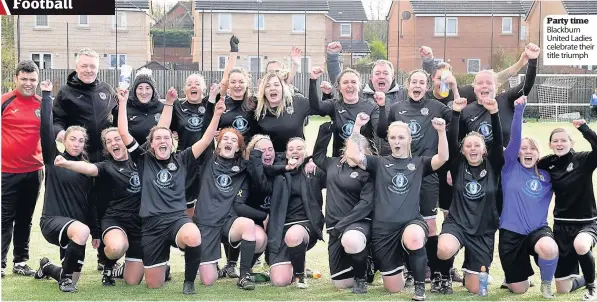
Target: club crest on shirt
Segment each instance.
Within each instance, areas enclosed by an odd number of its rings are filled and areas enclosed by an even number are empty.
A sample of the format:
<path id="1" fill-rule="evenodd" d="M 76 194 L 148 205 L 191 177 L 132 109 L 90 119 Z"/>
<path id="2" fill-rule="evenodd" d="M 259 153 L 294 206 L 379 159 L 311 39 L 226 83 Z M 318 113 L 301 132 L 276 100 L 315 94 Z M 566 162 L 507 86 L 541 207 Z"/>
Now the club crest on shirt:
<path id="1" fill-rule="evenodd" d="M 230 169 L 234 172 L 239 172 L 240 170 L 239 166 L 234 166 Z"/>
<path id="2" fill-rule="evenodd" d="M 421 109 L 420 112 L 422 115 L 427 116 L 429 113 L 429 109 L 425 107 Z"/>
<path id="3" fill-rule="evenodd" d="M 185 128 L 190 131 L 195 132 L 199 131 L 202 129 L 203 123 L 203 118 L 195 114 L 193 114 L 188 120 Z"/>
<path id="4" fill-rule="evenodd" d="M 161 113 L 156 113 L 154 116 L 155 121 L 158 122 L 159 122 L 161 115 Z"/>
<path id="5" fill-rule="evenodd" d="M 198 112 L 202 114 L 204 114 L 206 110 L 204 106 L 203 108 L 202 106 L 198 108 Z"/>
<path id="6" fill-rule="evenodd" d="M 407 192 L 408 190 L 408 184 L 409 182 L 407 177 L 402 173 L 398 173 L 392 178 L 391 183 L 388 187 L 389 190 L 394 193 L 399 194 L 403 194 Z"/>
<path id="7" fill-rule="evenodd" d="M 99 92 L 99 95 L 100 99 L 105 100 L 106 100 L 107 96 L 104 92 Z"/>
<path id="8" fill-rule="evenodd" d="M 41 112 L 39 108 L 37 109 L 35 109 L 34 113 L 36 117 L 40 118 L 41 116 Z"/>
<path id="9" fill-rule="evenodd" d="M 359 173 L 355 171 L 356 172 L 352 172 L 350 175 L 350 177 L 354 179 L 354 178 L 358 177 Z"/>
<path id="10" fill-rule="evenodd" d="M 342 130 L 340 134 L 340 136 L 344 139 L 346 139 L 350 137 L 352 133 L 354 126 L 354 121 L 350 120 L 342 126 Z"/>
<path id="11" fill-rule="evenodd" d="M 539 178 L 541 181 L 545 181 L 545 177 L 541 174 L 540 173 Z"/>
<path id="12" fill-rule="evenodd" d="M 414 171 L 416 167 L 415 166 L 413 163 L 409 163 L 407 166 L 407 169 L 411 171 Z"/>
<path id="13" fill-rule="evenodd" d="M 487 173 L 488 172 L 484 169 L 483 169 L 480 174 L 480 177 L 485 177 Z"/>
<path id="14" fill-rule="evenodd" d="M 168 170 L 173 171 L 175 171 L 177 168 L 175 164 L 173 163 L 169 163 L 167 166 Z"/>
<path id="15" fill-rule="evenodd" d="M 171 173 L 167 170 L 163 169 L 158 172 L 156 176 L 156 180 L 154 180 L 154 182 L 159 188 L 164 189 L 172 187 L 172 177 Z"/>
<path id="16" fill-rule="evenodd" d="M 569 172 L 571 172 L 574 168 L 573 163 L 570 163 L 567 167 L 566 171 Z"/>
<path id="17" fill-rule="evenodd" d="M 468 182 L 465 186 L 465 190 L 464 194 L 466 198 L 471 199 L 478 199 L 484 196 L 486 194 L 485 193 L 482 189 L 482 185 L 478 182 L 473 180 L 473 181 Z"/>
<path id="18" fill-rule="evenodd" d="M 247 131 L 248 131 L 249 123 L 245 118 L 239 115 L 238 117 L 237 115 L 232 123 L 232 126 L 237 130 L 243 134 Z"/>
<path id="19" fill-rule="evenodd" d="M 231 188 L 232 180 L 230 176 L 225 174 L 221 174 L 216 177 L 215 183 L 217 188 L 222 192 L 226 193 L 232 191 L 232 186 Z"/>
<path id="20" fill-rule="evenodd" d="M 136 193 L 140 192 L 141 188 L 141 184 L 138 172 L 132 172 L 130 177 L 129 182 L 130 185 L 126 190 L 131 193 Z"/>
<path id="21" fill-rule="evenodd" d="M 286 112 L 291 115 L 294 113 L 294 109 L 293 106 L 288 106 L 290 107 L 286 107 Z"/>

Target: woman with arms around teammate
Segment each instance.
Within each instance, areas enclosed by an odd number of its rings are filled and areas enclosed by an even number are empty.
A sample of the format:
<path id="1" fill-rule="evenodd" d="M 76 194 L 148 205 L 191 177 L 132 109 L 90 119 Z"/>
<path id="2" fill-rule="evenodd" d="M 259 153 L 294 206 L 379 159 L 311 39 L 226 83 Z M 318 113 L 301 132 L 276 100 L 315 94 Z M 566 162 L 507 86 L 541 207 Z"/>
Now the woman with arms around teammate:
<path id="1" fill-rule="evenodd" d="M 440 118 L 446 121 L 451 121 L 451 110 L 440 102 L 432 98 L 426 98 L 428 83 L 428 74 L 422 70 L 414 70 L 407 79 L 407 86 L 408 96 L 407 100 L 392 105 L 387 116 L 380 114 L 377 132 L 378 137 L 387 137 L 387 125 L 397 121 L 407 124 L 412 138 L 411 148 L 412 156 L 432 156 L 438 153 L 438 134 L 432 123 L 435 118 Z M 440 275 L 437 269 L 437 230 L 436 221 L 439 193 L 439 182 L 437 173 L 433 173 L 423 178 L 420 193 L 420 211 L 429 228 L 428 239 L 426 243 L 426 247 L 430 270 L 430 274 L 436 285 L 440 282 Z M 385 112 L 385 98 L 382 93 L 376 93 L 376 100 L 381 112 Z"/>
<path id="2" fill-rule="evenodd" d="M 93 164 L 82 161 L 68 160 L 59 155 L 56 159 L 56 165 L 91 177 L 97 177 L 98 181 L 102 182 L 106 188 L 112 188 L 107 197 L 107 210 L 100 223 L 105 250 L 106 258 L 103 274 L 102 283 L 106 286 L 114 286 L 115 282 L 112 270 L 117 260 L 126 254 L 125 262 L 124 277 L 125 282 L 130 285 L 136 285 L 140 283 L 143 277 L 143 271 L 141 241 L 141 219 L 139 212 L 141 197 L 141 184 L 136 164 L 131 160 L 117 128 L 113 127 L 103 130 L 101 134 L 105 152 L 110 156 L 108 160 Z"/>
<path id="3" fill-rule="evenodd" d="M 437 130 L 439 136 L 437 149 L 438 153 L 431 157 L 425 156 L 412 156 L 411 149 L 412 138 L 409 126 L 401 122 L 394 122 L 389 126 L 387 138 L 392 150 L 392 155 L 382 157 L 378 156 L 365 155 L 359 148 L 357 130 L 368 122 L 369 118 L 366 114 L 360 113 L 355 124 L 355 130 L 347 144 L 346 157 L 359 165 L 373 176 L 375 180 L 375 200 L 372 225 L 372 240 L 374 257 L 379 265 L 379 269 L 383 277 L 384 287 L 391 292 L 400 292 L 404 287 L 405 282 L 403 274 L 404 265 L 403 252 L 409 253 L 408 259 L 414 279 L 415 293 L 412 299 L 419 301 L 425 300 L 425 276 L 427 261 L 425 245 L 428 235 L 428 227 L 420 213 L 419 204 L 422 179 L 441 167 L 449 159 L 445 120 L 436 117 L 432 122 L 433 127 Z"/>
<path id="4" fill-rule="evenodd" d="M 325 176 L 321 169 L 317 169 L 312 177 L 305 172 L 306 144 L 303 139 L 297 137 L 289 140 L 286 149 L 286 161 L 283 169 L 275 169 L 282 175 L 277 175 L 273 181 L 270 209 L 270 217 L 267 229 L 268 241 L 267 245 L 269 256 L 269 262 L 271 274 L 271 281 L 274 286 L 287 286 L 294 280 L 297 288 L 307 288 L 308 286 L 305 280 L 305 260 L 306 252 L 312 248 L 319 240 L 323 240 L 323 233 L 324 218 L 322 212 L 323 198 L 321 190 L 325 187 Z"/>
<path id="5" fill-rule="evenodd" d="M 367 292 L 366 278 L 368 249 L 367 244 L 370 240 L 371 220 L 370 216 L 373 209 L 374 181 L 369 173 L 359 168 L 357 163 L 346 157 L 327 157 L 326 155 L 333 131 L 331 121 L 320 125 L 317 140 L 314 147 L 313 158 L 318 167 L 326 174 L 326 203 L 325 216 L 326 230 L 329 234 L 328 252 L 330 271 L 332 283 L 336 288 L 352 288 L 352 293 L 363 294 Z M 366 155 L 373 155 L 367 139 L 358 133 L 361 142 L 359 148 Z"/>
<path id="6" fill-rule="evenodd" d="M 465 273 L 465 284 L 468 291 L 476 294 L 479 289 L 479 281 L 478 274 L 484 266 L 488 271 L 493 259 L 494 241 L 495 233 L 498 227 L 499 217 L 496 204 L 500 173 L 504 162 L 502 136 L 496 134 L 490 151 L 486 146 L 482 135 L 476 132 L 468 133 L 463 141 L 461 150 L 458 142 L 460 113 L 467 104 L 466 99 L 461 98 L 454 101 L 452 121 L 450 125 L 450 168 L 453 184 L 453 200 L 449 210 L 449 214 L 443 223 L 442 230 L 438 240 L 438 265 L 441 276 L 441 285 L 438 292 L 445 294 L 453 294 L 450 270 L 453 264 L 455 254 L 463 247 L 465 248 L 465 257 L 462 269 Z M 492 126 L 496 133 L 501 133 L 501 125 L 499 117 L 497 102 L 492 99 L 483 99 L 483 107 L 491 114 Z"/>
<path id="7" fill-rule="evenodd" d="M 74 161 L 85 161 L 85 146 L 87 139 L 86 129 L 79 126 L 70 126 L 66 131 L 64 142 L 65 148 L 64 153 L 58 153 L 52 124 L 53 118 L 52 105 L 53 101 L 51 97 L 52 86 L 51 81 L 47 80 L 41 83 L 42 96 L 40 136 L 46 176 L 45 183 L 44 204 L 40 221 L 41 232 L 46 240 L 50 243 L 60 247 L 61 267 L 50 263 L 46 257 L 40 261 L 40 266 L 34 278 L 39 279 L 50 277 L 58 281 L 59 289 L 64 292 L 73 292 L 77 291 L 76 284 L 80 276 L 85 256 L 85 246 L 90 234 L 90 228 L 94 228 L 97 221 L 97 215 L 94 204 L 88 204 L 88 194 L 94 184 L 91 177 L 74 172 L 56 165 L 55 160 L 59 163 L 61 157 Z M 97 249 L 100 240 L 93 240 L 93 247 Z M 57 159 L 56 154 L 62 155 Z"/>
<path id="8" fill-rule="evenodd" d="M 139 172 L 141 183 L 141 198 L 140 215 L 143 219 L 142 226 L 142 248 L 146 282 L 149 288 L 158 288 L 162 286 L 165 280 L 166 266 L 169 256 L 171 244 L 185 251 L 185 278 L 183 288 L 183 294 L 195 294 L 194 282 L 197 274 L 201 256 L 201 235 L 198 228 L 185 213 L 186 203 L 184 192 L 185 175 L 200 155 L 212 143 L 219 119 L 225 108 L 222 100 L 216 107 L 213 119 L 206 130 L 204 136 L 197 142 L 181 152 L 172 153 L 172 135 L 170 129 L 163 127 L 153 127 L 149 134 L 147 144 L 141 147 L 128 132 L 128 125 L 125 121 L 127 117 L 127 107 L 128 91 L 119 90 L 119 132 L 132 160 L 136 163 Z M 173 98 L 164 106 L 172 106 Z"/>
<path id="9" fill-rule="evenodd" d="M 502 185 L 504 197 L 503 210 L 501 214 L 498 250 L 507 285 L 512 292 L 519 294 L 525 293 L 530 286 L 528 278 L 534 274 L 529 257 L 533 256 L 540 269 L 541 275 L 541 292 L 546 299 L 554 298 L 551 285 L 558 260 L 558 248 L 552 232 L 547 223 L 548 212 L 553 193 L 551 186 L 549 174 L 544 170 L 539 170 L 536 165 L 539 159 L 538 143 L 531 137 L 522 137 L 523 114 L 526 103 L 526 96 L 522 96 L 515 103 L 515 110 L 510 141 L 504 152 L 505 165 L 502 169 Z"/>
<path id="10" fill-rule="evenodd" d="M 559 249 L 559 257 L 555 273 L 556 287 L 558 293 L 565 293 L 573 291 L 586 285 L 586 290 L 583 300 L 588 301 L 597 301 L 597 294 L 595 288 L 595 260 L 592 250 L 597 242 L 597 207 L 595 201 L 592 177 L 597 165 L 597 134 L 582 120 L 574 120 L 573 124 L 590 144 L 592 150 L 588 152 L 578 152 L 572 149 L 574 143 L 569 132 L 565 129 L 561 128 L 554 129 L 550 135 L 549 144 L 554 153 L 541 159 L 537 165 L 539 169 L 543 169 L 549 172 L 555 196 L 554 218 L 553 233 Z M 579 263 L 583 276 L 579 276 Z"/>
<path id="11" fill-rule="evenodd" d="M 240 273 L 237 284 L 239 288 L 246 290 L 253 290 L 255 286 L 250 275 L 253 258 L 256 253 L 261 253 L 265 248 L 265 234 L 260 228 L 256 229 L 254 221 L 245 217 L 240 217 L 244 212 L 238 213 L 234 209 L 248 210 L 237 204 L 245 204 L 250 192 L 250 187 L 247 170 L 248 163 L 241 155 L 244 148 L 244 138 L 238 130 L 230 127 L 221 130 L 217 139 L 217 147 L 215 151 L 208 154 L 204 157 L 203 169 L 200 179 L 200 191 L 194 217 L 201 233 L 202 245 L 200 272 L 201 279 L 204 284 L 209 286 L 214 284 L 218 278 L 216 264 L 221 256 L 221 243 L 225 242 L 230 246 L 240 250 Z M 256 161 L 261 162 L 259 157 Z"/>

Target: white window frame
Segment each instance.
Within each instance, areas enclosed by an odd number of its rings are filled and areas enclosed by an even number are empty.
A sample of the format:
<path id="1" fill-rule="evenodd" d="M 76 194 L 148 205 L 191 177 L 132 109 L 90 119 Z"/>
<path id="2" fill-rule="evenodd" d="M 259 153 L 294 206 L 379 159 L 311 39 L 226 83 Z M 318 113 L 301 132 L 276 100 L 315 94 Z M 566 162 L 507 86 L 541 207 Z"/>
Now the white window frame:
<path id="1" fill-rule="evenodd" d="M 78 15 L 78 26 L 81 27 L 89 27 L 89 15 Z M 82 17 L 85 16 L 86 18 L 86 23 L 82 23 L 81 21 L 81 17 Z"/>
<path id="2" fill-rule="evenodd" d="M 121 53 L 117 54 L 109 54 L 108 57 L 110 69 L 120 69 L 120 66 L 124 64 L 127 64 L 128 60 L 128 58 L 127 54 L 124 54 Z M 116 67 L 113 67 L 112 64 L 112 58 L 113 56 L 117 56 Z M 120 61 L 121 56 L 124 56 L 124 62 L 123 64 L 119 64 L 121 60 Z"/>
<path id="3" fill-rule="evenodd" d="M 479 59 L 467 59 L 467 64 L 466 66 L 468 75 L 469 74 L 474 74 L 478 73 L 481 69 L 481 60 Z M 478 61 L 479 70 L 477 71 L 471 71 L 469 68 L 469 63 L 472 61 Z"/>
<path id="4" fill-rule="evenodd" d="M 502 21 L 501 30 L 502 34 L 512 34 L 513 32 L 513 18 L 511 17 L 502 17 Z M 505 26 L 508 25 L 509 22 L 509 31 L 507 30 L 505 30 Z"/>
<path id="5" fill-rule="evenodd" d="M 38 28 L 49 28 L 49 15 L 36 15 L 35 22 L 35 27 Z M 46 19 L 46 23 L 45 25 L 41 25 L 38 23 L 39 19 L 38 18 L 41 17 L 45 17 Z"/>
<path id="6" fill-rule="evenodd" d="M 527 37 L 527 29 L 526 25 L 522 24 L 521 23 L 520 32 L 520 40 L 526 41 Z"/>
<path id="7" fill-rule="evenodd" d="M 343 37 L 351 37 L 352 35 L 352 28 L 351 23 L 341 23 L 340 26 L 340 36 Z M 348 32 L 347 34 L 343 33 L 343 29 L 344 27 L 348 27 Z"/>
<path id="8" fill-rule="evenodd" d="M 440 31 L 438 31 L 438 25 L 442 24 L 441 25 L 446 36 L 457 36 L 458 34 L 458 18 L 456 17 L 435 17 L 434 20 L 434 35 L 437 36 L 444 36 L 444 32 Z M 455 21 L 455 30 L 452 34 L 452 32 L 448 32 L 449 26 L 449 22 L 451 21 Z"/>
<path id="9" fill-rule="evenodd" d="M 225 67 L 228 62 L 228 56 L 218 56 L 217 67 L 218 65 L 218 71 L 222 71 L 225 70 Z M 221 67 L 220 64 L 222 58 L 224 58 L 224 67 Z"/>
<path id="10" fill-rule="evenodd" d="M 265 21 L 264 14 L 255 14 L 254 19 L 254 30 L 264 30 L 265 28 Z M 260 19 L 262 20 L 261 25 L 260 27 L 259 20 Z"/>
<path id="11" fill-rule="evenodd" d="M 38 67 L 40 70 L 45 69 L 52 69 L 53 67 L 53 57 L 52 53 L 46 52 L 33 52 L 35 53 L 31 53 L 31 60 L 33 60 L 35 62 L 33 59 L 33 55 L 39 55 L 39 59 L 40 58 Z M 50 65 L 49 67 L 45 66 L 44 60 L 43 59 L 44 55 L 50 55 Z M 40 65 L 44 64 L 43 65 L 43 66 Z"/>
<path id="12" fill-rule="evenodd" d="M 232 30 L 232 15 L 228 13 L 219 13 L 218 16 L 218 31 L 221 32 L 231 32 Z M 222 24 L 223 18 L 223 17 L 227 16 L 229 21 L 228 28 L 223 28 Z"/>
<path id="13" fill-rule="evenodd" d="M 305 15 L 301 14 L 293 14 L 292 17 L 292 23 L 291 21 L 292 27 L 292 32 L 295 33 L 304 33 L 306 29 L 306 24 Z M 295 25 L 295 21 L 297 20 L 300 19 L 302 23 L 303 27 L 303 29 L 301 30 L 295 30 L 296 26 Z"/>
<path id="14" fill-rule="evenodd" d="M 116 29 L 117 19 L 118 16 L 122 16 L 120 20 L 121 20 L 121 24 L 118 24 L 118 28 L 119 30 L 123 30 L 127 29 L 127 13 L 122 11 L 117 11 L 115 15 L 112 16 L 112 28 L 115 29 Z"/>

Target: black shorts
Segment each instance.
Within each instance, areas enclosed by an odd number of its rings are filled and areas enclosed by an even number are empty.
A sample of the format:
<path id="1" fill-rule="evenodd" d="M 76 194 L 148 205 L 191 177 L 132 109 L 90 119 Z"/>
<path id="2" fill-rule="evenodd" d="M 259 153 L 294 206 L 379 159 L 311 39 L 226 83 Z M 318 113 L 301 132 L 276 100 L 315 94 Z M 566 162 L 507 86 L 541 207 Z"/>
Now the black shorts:
<path id="1" fill-rule="evenodd" d="M 408 252 L 402 241 L 404 230 L 411 224 L 419 225 L 425 232 L 425 238 L 427 238 L 429 231 L 427 223 L 421 219 L 416 219 L 407 223 L 395 231 L 388 234 L 382 234 L 373 230 L 371 238 L 373 256 L 377 264 L 379 264 L 379 271 L 384 276 L 390 276 L 399 274 L 403 271 L 405 263 L 404 258 L 404 253 Z"/>
<path id="2" fill-rule="evenodd" d="M 352 270 L 353 270 L 352 263 L 352 257 L 345 252 L 341 242 L 342 236 L 338 237 L 330 235 L 329 238 L 328 249 L 330 273 L 332 280 L 340 280 L 352 278 L 354 277 Z M 366 243 L 370 240 L 371 224 L 370 220 L 364 220 L 350 224 L 347 226 L 343 234 L 352 230 L 361 232 Z"/>
<path id="3" fill-rule="evenodd" d="M 554 276 L 555 280 L 565 280 L 571 278 L 579 277 L 579 267 L 578 256 L 574 247 L 574 241 L 578 234 L 582 232 L 587 233 L 593 237 L 592 249 L 594 247 L 597 241 L 597 222 L 593 221 L 582 224 L 573 224 L 556 221 L 555 220 L 553 228 L 554 237 L 559 249 L 559 257 L 556 271 Z"/>
<path id="4" fill-rule="evenodd" d="M 153 268 L 165 265 L 169 259 L 170 251 L 170 246 L 178 247 L 176 240 L 178 233 L 182 226 L 188 223 L 193 223 L 191 219 L 183 212 L 179 212 L 152 217 L 147 217 L 143 218 L 142 227 L 142 240 L 141 238 L 143 257 L 143 265 L 147 268 Z"/>
<path id="5" fill-rule="evenodd" d="M 434 219 L 437 215 L 438 208 L 439 190 L 439 186 L 438 175 L 434 173 L 424 178 L 421 184 L 420 195 L 420 213 L 424 219 Z"/>
<path id="6" fill-rule="evenodd" d="M 478 236 L 469 234 L 449 217 L 442 225 L 442 230 L 441 234 L 450 234 L 456 237 L 460 244 L 461 248 L 465 248 L 464 261 L 462 267 L 463 272 L 473 274 L 477 274 L 481 271 L 481 267 L 485 266 L 488 273 L 493 259 L 495 235 L 491 234 Z"/>
<path id="7" fill-rule="evenodd" d="M 284 225 L 282 243 L 279 250 L 277 254 L 270 254 L 269 259 L 271 263 L 267 263 L 272 267 L 276 265 L 291 264 L 290 257 L 288 251 L 288 247 L 285 243 L 284 238 L 286 233 L 292 226 L 297 225 L 303 226 L 309 235 L 309 241 L 307 247 L 307 252 L 311 249 L 316 245 L 317 241 L 316 233 L 309 222 L 298 222 Z"/>
<path id="8" fill-rule="evenodd" d="M 527 235 L 520 234 L 504 229 L 500 229 L 499 234 L 499 240 L 498 247 L 500 260 L 505 274 L 506 283 L 510 284 L 524 281 L 534 274 L 529 255 L 534 258 L 536 264 L 538 265 L 538 255 L 535 251 L 535 245 L 541 238 L 546 237 L 554 238 L 554 236 L 550 228 L 546 226 L 538 229 Z"/>
<path id="9" fill-rule="evenodd" d="M 47 241 L 52 244 L 58 246 L 65 250 L 70 240 L 68 237 L 67 232 L 68 226 L 77 220 L 72 218 L 59 216 L 42 216 L 40 219 L 40 226 L 42 234 Z"/>
<path id="10" fill-rule="evenodd" d="M 438 197 L 439 203 L 438 201 L 439 208 L 443 211 L 448 211 L 451 205 L 452 199 L 452 186 L 447 183 L 447 172 L 444 172 L 440 171 L 439 173 L 438 171 L 439 185 L 439 199 Z"/>
<path id="11" fill-rule="evenodd" d="M 101 221 L 101 228 L 102 232 L 101 239 L 103 240 L 105 235 L 112 229 L 118 229 L 122 231 L 127 238 L 128 244 L 128 248 L 126 252 L 125 259 L 127 261 L 142 262 L 143 257 L 142 244 L 142 237 L 141 233 L 142 225 L 142 218 L 138 215 L 114 216 L 107 214 Z"/>
<path id="12" fill-rule="evenodd" d="M 200 185 L 200 181 L 199 177 L 202 166 L 199 160 L 193 162 L 191 166 L 187 171 L 185 179 L 185 198 L 188 209 L 195 207 L 199 193 Z"/>
<path id="13" fill-rule="evenodd" d="M 221 257 L 221 244 L 226 242 L 234 248 L 238 248 L 241 242 L 230 242 L 230 231 L 233 223 L 238 217 L 234 216 L 230 216 L 226 218 L 223 226 L 209 226 L 198 224 L 199 229 L 201 233 L 201 265 L 217 263 Z"/>

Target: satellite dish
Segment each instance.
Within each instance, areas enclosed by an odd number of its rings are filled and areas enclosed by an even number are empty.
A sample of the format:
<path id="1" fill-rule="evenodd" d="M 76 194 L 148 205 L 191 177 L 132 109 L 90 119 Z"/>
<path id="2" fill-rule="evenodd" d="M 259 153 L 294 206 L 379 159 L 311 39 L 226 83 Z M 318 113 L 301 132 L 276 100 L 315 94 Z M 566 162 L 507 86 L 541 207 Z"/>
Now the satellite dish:
<path id="1" fill-rule="evenodd" d="M 402 19 L 405 20 L 409 20 L 411 16 L 411 15 L 410 11 L 403 11 L 402 15 Z"/>

